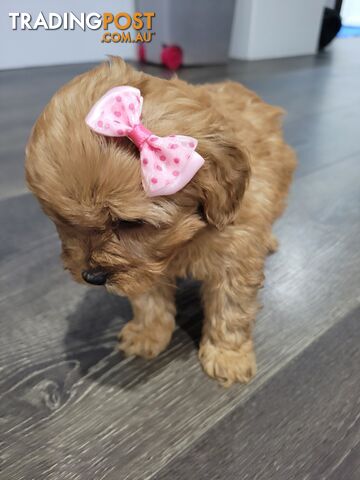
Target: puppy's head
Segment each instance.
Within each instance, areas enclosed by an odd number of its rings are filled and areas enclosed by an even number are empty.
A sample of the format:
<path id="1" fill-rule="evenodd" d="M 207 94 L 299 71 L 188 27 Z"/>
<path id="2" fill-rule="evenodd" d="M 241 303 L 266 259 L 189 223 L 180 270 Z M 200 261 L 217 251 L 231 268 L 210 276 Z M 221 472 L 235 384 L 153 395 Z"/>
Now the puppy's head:
<path id="1" fill-rule="evenodd" d="M 135 71 L 119 59 L 114 60 L 76 78 L 56 93 L 36 123 L 28 144 L 26 154 L 26 176 L 29 187 L 38 198 L 46 214 L 54 221 L 62 243 L 62 258 L 65 266 L 77 281 L 105 285 L 109 290 L 128 295 L 135 295 L 149 288 L 164 275 L 174 255 L 203 228 L 222 228 L 233 220 L 246 184 L 248 165 L 245 152 L 236 145 L 229 130 L 225 131 L 224 122 L 212 107 L 210 96 L 201 88 L 188 85 L 176 79 L 169 81 L 154 78 Z M 160 136 L 176 133 L 196 137 L 199 141 L 198 151 L 205 159 L 205 164 L 194 178 L 182 191 L 167 197 L 147 197 L 142 189 L 138 149 L 127 139 L 105 138 L 91 131 L 85 122 L 85 117 L 94 103 L 109 89 L 121 85 L 130 85 L 140 89 L 144 100 L 142 119 L 145 126 Z M 204 210 L 204 219 L 199 214 L 199 205 Z"/>

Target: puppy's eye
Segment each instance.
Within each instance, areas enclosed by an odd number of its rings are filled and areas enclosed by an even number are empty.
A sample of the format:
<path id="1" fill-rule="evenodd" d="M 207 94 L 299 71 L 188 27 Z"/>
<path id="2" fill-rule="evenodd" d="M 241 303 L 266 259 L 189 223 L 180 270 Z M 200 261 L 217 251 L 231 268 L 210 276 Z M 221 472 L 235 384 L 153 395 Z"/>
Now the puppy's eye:
<path id="1" fill-rule="evenodd" d="M 145 223 L 144 221 L 140 219 L 128 220 L 117 219 L 112 222 L 114 227 L 115 228 L 121 230 L 126 230 L 138 228 L 144 225 Z"/>

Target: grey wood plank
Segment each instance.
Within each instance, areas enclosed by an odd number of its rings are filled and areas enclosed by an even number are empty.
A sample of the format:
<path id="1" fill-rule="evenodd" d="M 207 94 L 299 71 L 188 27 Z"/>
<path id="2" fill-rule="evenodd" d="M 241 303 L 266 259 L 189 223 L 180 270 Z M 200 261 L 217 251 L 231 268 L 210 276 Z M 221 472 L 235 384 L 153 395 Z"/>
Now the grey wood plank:
<path id="1" fill-rule="evenodd" d="M 285 137 L 290 144 L 295 148 L 298 156 L 298 167 L 295 173 L 296 177 L 302 176 L 331 164 L 339 162 L 351 156 L 356 156 L 360 157 L 360 146 L 358 138 L 358 134 L 360 121 L 360 112 L 356 105 L 339 109 L 335 112 L 333 111 L 308 115 L 291 120 L 285 121 Z"/>
<path id="2" fill-rule="evenodd" d="M 37 478 L 115 479 L 122 478 L 142 479 L 154 474 L 236 407 L 243 405 L 255 392 L 317 338 L 343 318 L 344 314 L 359 305 L 360 271 L 358 245 L 359 228 L 358 215 L 360 173 L 356 157 L 346 162 L 298 179 L 293 188 L 289 210 L 277 227 L 282 243 L 279 253 L 269 259 L 267 271 L 268 280 L 263 297 L 265 308 L 260 314 L 256 330 L 256 341 L 260 372 L 252 385 L 224 390 L 204 376 L 198 363 L 193 338 L 198 335 L 201 312 L 193 285 L 185 286 L 179 298 L 185 306 L 180 317 L 182 328 L 178 329 L 170 348 L 155 361 L 125 360 L 116 352 L 115 332 L 130 316 L 128 302 L 74 284 L 61 270 L 54 256 L 54 245 L 33 250 L 32 255 L 20 254 L 18 270 L 14 269 L 13 261 L 3 267 L 0 288 L 5 295 L 0 305 L 6 323 L 1 326 L 0 353 L 3 386 L 0 404 L 5 445 L 2 451 L 4 477 L 22 478 L 28 470 Z"/>
<path id="3" fill-rule="evenodd" d="M 179 76 L 195 83 L 231 78 L 245 83 L 267 99 L 290 110 L 286 123 L 286 136 L 299 150 L 300 164 L 286 216 L 275 227 L 281 241 L 281 250 L 267 261 L 267 281 L 262 297 L 265 308 L 259 316 L 255 333 L 260 373 L 250 386 L 223 390 L 203 375 L 196 357 L 202 314 L 197 283 L 183 282 L 178 295 L 179 326 L 169 349 L 153 362 L 124 358 L 116 351 L 116 332 L 132 316 L 128 300 L 108 295 L 101 289 L 91 289 L 75 284 L 62 269 L 58 257 L 59 243 L 51 224 L 41 213 L 34 199 L 26 194 L 22 176 L 24 147 L 32 122 L 55 90 L 74 75 L 88 69 L 90 64 L 0 72 L 0 163 L 2 170 L 0 181 L 0 219 L 2 227 L 0 249 L 0 453 L 0 479 L 140 479 L 169 474 L 175 463 L 164 469 L 175 457 L 184 458 L 205 439 L 213 438 L 213 425 L 251 407 L 252 397 L 266 405 L 266 394 L 271 396 L 273 406 L 289 399 L 282 412 L 269 412 L 279 439 L 273 446 L 269 441 L 271 428 L 259 439 L 271 447 L 270 453 L 276 454 L 276 448 L 304 417 L 304 412 L 296 407 L 305 395 L 307 385 L 313 385 L 317 411 L 308 413 L 314 425 L 321 405 L 326 405 L 336 385 L 342 385 L 352 403 L 339 393 L 333 406 L 318 414 L 322 421 L 319 433 L 326 431 L 334 437 L 333 425 L 324 426 L 331 412 L 338 420 L 342 409 L 346 414 L 343 425 L 336 423 L 348 436 L 336 445 L 333 441 L 328 460 L 319 446 L 321 462 L 308 464 L 308 478 L 322 478 L 323 472 L 332 480 L 347 479 L 358 469 L 358 444 L 354 441 L 357 425 L 348 423 L 351 406 L 358 412 L 355 396 L 358 392 L 349 358 L 359 336 L 353 320 L 359 304 L 360 266 L 358 244 L 359 233 L 360 181 L 357 141 L 360 60 L 358 40 L 337 43 L 325 55 L 263 62 L 231 62 L 226 66 L 182 69 Z M 315 435 L 301 428 L 294 435 L 299 456 L 304 456 Z M 306 358 L 326 358 L 334 345 L 334 358 L 327 364 L 323 360 L 312 381 L 308 379 L 311 364 Z M 256 435 L 267 420 L 262 417 L 258 430 L 256 421 L 248 424 L 249 435 Z M 169 73 L 154 66 L 144 66 L 144 71 L 166 77 Z M 291 468 L 294 448 L 284 453 L 284 468 Z M 262 451 L 254 449 L 253 455 L 244 459 L 249 468 Z M 302 375 L 307 384 L 294 387 L 294 380 Z M 230 476 L 238 463 L 232 458 L 235 466 L 225 465 Z M 9 121 L 4 121 L 3 111 L 9 111 Z M 351 341 L 343 338 L 348 327 Z M 334 382 L 329 386 L 325 381 L 330 375 Z M 232 422 L 241 431 L 244 424 Z M 284 376 L 283 389 L 277 389 Z M 222 448 L 219 439 L 215 450 Z"/>
<path id="4" fill-rule="evenodd" d="M 86 71 L 91 65 L 84 65 L 51 67 L 43 69 L 29 69 L 9 71 L 0 71 L 0 104 L 1 108 L 0 121 L 0 162 L 2 169 L 2 173 L 0 177 L 0 198 L 18 195 L 26 191 L 24 179 L 24 156 L 25 146 L 33 124 L 40 113 L 56 90 L 75 75 Z"/>
<path id="5" fill-rule="evenodd" d="M 37 201 L 30 193 L 10 198 L 4 198 L 0 200 L 0 215 L 1 225 L 5 226 L 1 232 L 0 255 L 0 267 L 3 262 L 8 261 L 15 255 L 18 255 L 21 251 L 25 250 L 29 252 L 36 244 L 47 242 L 51 237 L 55 238 L 56 232 L 55 228 L 51 221 L 43 214 Z M 0 268 L 0 277 L 2 272 Z"/>
<path id="6" fill-rule="evenodd" d="M 221 420 L 184 454 L 180 455 L 160 472 L 151 478 L 159 480 L 177 480 L 188 478 L 205 479 L 294 480 L 358 480 L 360 476 L 360 386 L 359 378 L 360 352 L 358 347 L 360 336 L 360 308 L 357 308 L 289 364 L 251 397 L 246 403 Z"/>

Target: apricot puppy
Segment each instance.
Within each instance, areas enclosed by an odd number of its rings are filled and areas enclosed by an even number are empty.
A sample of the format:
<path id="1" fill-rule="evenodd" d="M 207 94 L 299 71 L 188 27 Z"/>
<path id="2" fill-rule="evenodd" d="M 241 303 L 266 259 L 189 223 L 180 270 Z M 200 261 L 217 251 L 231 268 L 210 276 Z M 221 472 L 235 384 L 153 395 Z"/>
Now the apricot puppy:
<path id="1" fill-rule="evenodd" d="M 135 71 L 120 59 L 114 59 L 76 78 L 56 93 L 37 121 L 27 147 L 26 174 L 28 185 L 39 200 L 44 211 L 55 222 L 62 244 L 62 259 L 76 281 L 105 286 L 108 291 L 129 297 L 132 304 L 134 317 L 120 332 L 120 349 L 128 355 L 137 355 L 147 358 L 155 357 L 167 347 L 175 327 L 174 289 L 176 277 L 191 276 L 202 281 L 202 291 L 205 315 L 199 357 L 205 373 L 227 386 L 237 381 L 247 383 L 256 372 L 256 364 L 252 336 L 252 330 L 257 310 L 257 292 L 264 279 L 263 268 L 266 255 L 276 249 L 276 241 L 271 232 L 273 221 L 282 213 L 296 162 L 293 151 L 284 142 L 281 129 L 281 109 L 267 105 L 254 93 L 237 83 L 227 82 L 212 85 L 194 86 L 177 79 L 163 80 Z M 177 193 L 165 196 L 149 197 L 142 187 L 138 148 L 127 138 L 112 138 L 95 134 L 84 121 L 93 104 L 110 89 L 122 85 L 137 87 L 144 98 L 142 124 L 158 136 L 175 134 L 192 136 L 198 140 L 197 152 L 205 159 L 204 164 L 189 183 Z"/>

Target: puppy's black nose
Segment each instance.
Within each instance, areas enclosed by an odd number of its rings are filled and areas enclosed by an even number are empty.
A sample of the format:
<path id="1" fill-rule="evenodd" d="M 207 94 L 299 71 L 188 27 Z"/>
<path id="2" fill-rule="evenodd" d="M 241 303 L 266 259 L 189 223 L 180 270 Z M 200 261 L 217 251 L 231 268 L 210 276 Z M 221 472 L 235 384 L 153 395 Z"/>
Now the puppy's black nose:
<path id="1" fill-rule="evenodd" d="M 87 270 L 82 272 L 82 276 L 85 281 L 90 284 L 95 285 L 104 285 L 106 282 L 108 275 L 108 273 L 103 270 L 96 268 L 97 269 Z"/>

